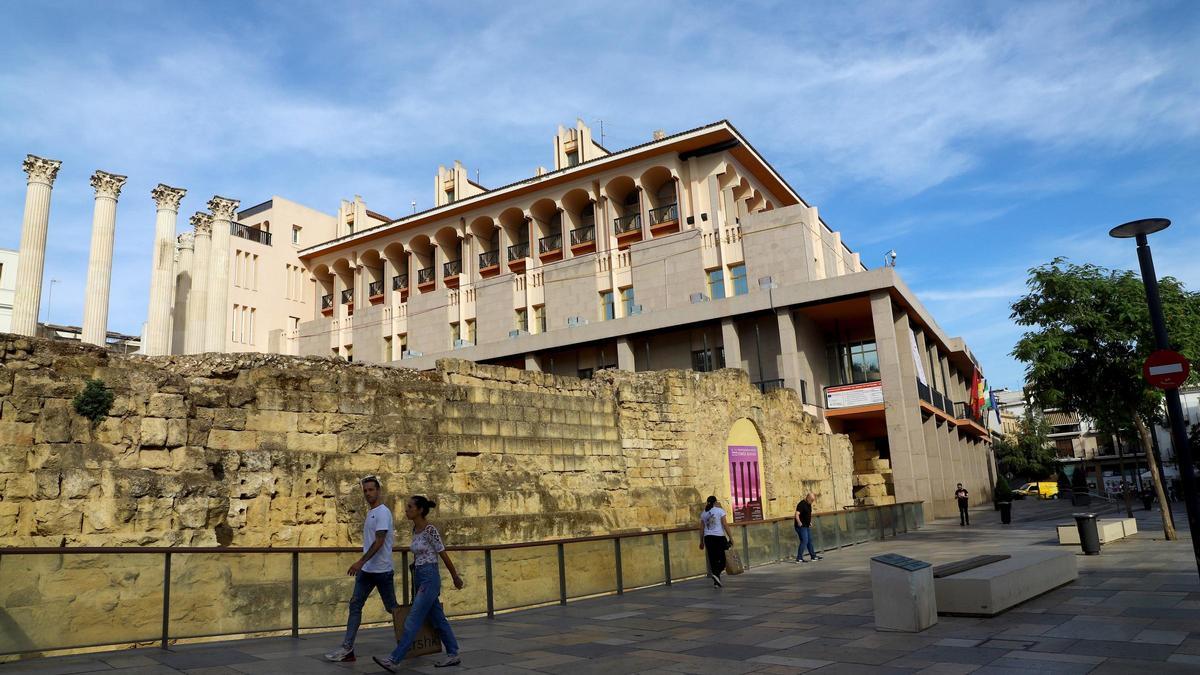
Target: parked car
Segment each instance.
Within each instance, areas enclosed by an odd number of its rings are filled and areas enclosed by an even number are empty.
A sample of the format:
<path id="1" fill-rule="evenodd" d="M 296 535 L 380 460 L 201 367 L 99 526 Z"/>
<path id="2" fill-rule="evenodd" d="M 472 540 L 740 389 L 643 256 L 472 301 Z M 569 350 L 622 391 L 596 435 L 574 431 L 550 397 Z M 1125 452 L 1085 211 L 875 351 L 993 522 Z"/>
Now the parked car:
<path id="1" fill-rule="evenodd" d="M 1058 498 L 1059 489 L 1057 483 L 1052 481 L 1043 481 L 1026 483 L 1014 491 L 1014 497 L 1021 499 L 1027 497 L 1035 497 L 1041 499 L 1054 499 Z"/>

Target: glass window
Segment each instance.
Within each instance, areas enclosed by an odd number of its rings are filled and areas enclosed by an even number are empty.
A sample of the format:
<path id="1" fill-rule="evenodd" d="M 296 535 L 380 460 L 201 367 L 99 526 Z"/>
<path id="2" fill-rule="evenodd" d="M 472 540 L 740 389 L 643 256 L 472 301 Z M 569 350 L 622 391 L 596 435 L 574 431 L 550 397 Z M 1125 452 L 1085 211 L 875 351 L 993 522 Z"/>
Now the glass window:
<path id="1" fill-rule="evenodd" d="M 708 293 L 710 298 L 714 300 L 719 299 L 723 299 L 725 295 L 724 274 L 722 269 L 714 269 L 707 272 Z"/>
<path id="2" fill-rule="evenodd" d="M 452 342 L 456 343 L 460 340 L 461 336 L 460 331 L 460 324 L 457 322 L 451 322 L 450 325 L 450 330 Z"/>
<path id="3" fill-rule="evenodd" d="M 543 304 L 538 306 L 534 307 L 534 313 L 535 325 L 538 333 L 543 333 L 547 331 L 546 314 L 545 307 Z"/>
<path id="4" fill-rule="evenodd" d="M 475 344 L 476 340 L 476 335 L 475 328 L 476 322 L 472 319 L 466 320 L 466 341 L 471 344 Z"/>
<path id="5" fill-rule="evenodd" d="M 401 334 L 398 336 L 399 342 L 399 349 L 402 359 L 405 352 L 408 351 L 407 334 Z"/>
<path id="6" fill-rule="evenodd" d="M 582 369 L 579 369 L 577 375 L 581 379 L 590 379 L 593 377 L 594 371 L 592 368 L 586 368 Z"/>
<path id="7" fill-rule="evenodd" d="M 831 346 L 829 367 L 836 384 L 847 384 L 877 381 L 881 380 L 876 343 L 872 340 Z"/>
<path id="8" fill-rule="evenodd" d="M 634 290 L 631 286 L 620 290 L 621 300 L 623 308 L 623 315 L 627 317 L 634 315 L 634 307 L 635 303 Z"/>
<path id="9" fill-rule="evenodd" d="M 526 309 L 522 308 L 523 309 L 517 309 L 515 313 L 515 329 L 528 332 L 528 318 Z"/>
<path id="10" fill-rule="evenodd" d="M 385 362 L 391 361 L 393 360 L 392 347 L 392 339 L 390 336 L 386 336 L 383 338 L 384 342 L 384 350 L 383 358 Z"/>
<path id="11" fill-rule="evenodd" d="M 300 243 L 300 233 L 301 227 L 293 225 L 292 227 L 291 238 L 292 244 L 297 245 Z"/>
<path id="12" fill-rule="evenodd" d="M 600 298 L 601 320 L 613 320 L 615 316 L 614 300 L 612 291 L 605 291 L 600 293 Z"/>
<path id="13" fill-rule="evenodd" d="M 746 270 L 744 264 L 729 266 L 733 295 L 738 296 L 748 293 L 748 287 L 746 275 Z"/>

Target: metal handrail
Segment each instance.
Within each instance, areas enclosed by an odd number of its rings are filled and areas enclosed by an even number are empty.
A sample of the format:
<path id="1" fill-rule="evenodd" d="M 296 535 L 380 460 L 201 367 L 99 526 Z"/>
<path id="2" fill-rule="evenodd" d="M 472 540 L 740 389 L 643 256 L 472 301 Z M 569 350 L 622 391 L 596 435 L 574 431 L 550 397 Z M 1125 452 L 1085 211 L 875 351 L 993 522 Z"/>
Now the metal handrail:
<path id="1" fill-rule="evenodd" d="M 678 222 L 678 207 L 676 203 L 672 203 L 664 206 L 649 210 L 648 213 L 649 222 L 652 227 L 656 225 L 673 222 Z"/>
<path id="2" fill-rule="evenodd" d="M 545 254 L 547 253 L 561 250 L 561 234 L 552 234 L 539 239 L 539 254 Z"/>
<path id="3" fill-rule="evenodd" d="M 427 268 L 418 269 L 418 284 L 422 284 L 431 283 L 435 281 L 434 267 L 429 267 Z"/>
<path id="4" fill-rule="evenodd" d="M 353 304 L 353 288 L 349 288 L 351 289 L 346 289 L 341 292 L 341 300 L 342 304 Z"/>
<path id="5" fill-rule="evenodd" d="M 443 273 L 444 277 L 449 277 L 458 276 L 461 272 L 461 259 L 457 260 L 446 261 L 443 266 Z"/>
<path id="6" fill-rule="evenodd" d="M 368 296 L 371 297 L 382 296 L 384 292 L 384 284 L 382 280 L 378 281 L 369 282 L 368 289 Z"/>
<path id="7" fill-rule="evenodd" d="M 623 234 L 636 231 L 641 230 L 642 226 L 640 213 L 636 213 L 625 216 L 618 217 L 614 219 L 614 226 L 617 234 Z"/>
<path id="8" fill-rule="evenodd" d="M 479 253 L 479 267 L 482 269 L 498 266 L 499 262 L 499 250 L 492 250 Z"/>
<path id="9" fill-rule="evenodd" d="M 570 244 L 574 246 L 595 242 L 595 229 L 594 225 L 585 225 L 570 231 Z"/>
<path id="10" fill-rule="evenodd" d="M 331 294 L 326 294 L 321 297 L 321 303 L 322 309 L 332 309 L 334 305 L 334 296 L 331 292 Z"/>
<path id="11" fill-rule="evenodd" d="M 527 258 L 529 253 L 529 246 L 528 242 L 521 242 L 509 246 L 507 250 L 508 258 L 510 262 L 522 259 Z"/>
<path id="12" fill-rule="evenodd" d="M 272 237 L 270 232 L 259 228 L 243 225 L 235 222 L 231 224 L 230 233 L 235 236 L 269 246 L 272 244 Z"/>
<path id="13" fill-rule="evenodd" d="M 392 290 L 403 290 L 408 288 L 408 273 L 393 275 L 392 282 Z"/>

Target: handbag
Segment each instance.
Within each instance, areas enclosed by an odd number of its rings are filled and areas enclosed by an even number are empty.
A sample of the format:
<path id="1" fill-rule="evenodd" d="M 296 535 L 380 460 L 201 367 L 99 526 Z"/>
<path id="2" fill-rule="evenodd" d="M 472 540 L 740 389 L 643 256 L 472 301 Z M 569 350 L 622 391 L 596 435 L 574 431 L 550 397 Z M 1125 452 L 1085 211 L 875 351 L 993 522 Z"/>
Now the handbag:
<path id="1" fill-rule="evenodd" d="M 732 550 L 728 550 L 726 553 L 726 574 L 731 575 L 740 575 L 745 571 L 741 561 L 736 552 Z"/>
<path id="2" fill-rule="evenodd" d="M 426 619 L 418 633 L 406 657 L 426 655 L 440 653 L 442 649 L 442 644 L 430 621 Z M 404 630 L 404 624 L 413 605 L 399 605 L 393 612 L 395 638 L 397 642 L 401 641 Z"/>

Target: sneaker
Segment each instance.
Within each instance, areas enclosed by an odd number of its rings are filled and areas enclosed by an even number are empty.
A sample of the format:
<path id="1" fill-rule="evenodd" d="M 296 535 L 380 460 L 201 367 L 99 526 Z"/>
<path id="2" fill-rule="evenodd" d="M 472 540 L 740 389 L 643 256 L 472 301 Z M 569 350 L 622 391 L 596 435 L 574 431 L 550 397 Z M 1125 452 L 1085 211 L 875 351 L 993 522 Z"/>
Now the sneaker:
<path id="1" fill-rule="evenodd" d="M 801 558 L 797 560 L 801 563 L 807 563 L 811 561 Z"/>
<path id="2" fill-rule="evenodd" d="M 724 587 L 722 583 L 719 576 L 715 575 L 710 575 L 713 580 L 715 587 L 719 588 Z"/>
<path id="3" fill-rule="evenodd" d="M 824 556 L 816 555 L 811 558 L 814 560 L 822 560 Z"/>
<path id="4" fill-rule="evenodd" d="M 344 647 L 340 647 L 325 654 L 324 657 L 327 661 L 336 662 L 354 662 L 356 659 L 353 649 L 348 649 Z"/>
<path id="5" fill-rule="evenodd" d="M 382 657 L 372 656 L 374 662 L 381 667 L 391 673 L 395 673 L 400 666 L 389 657 L 380 658 Z"/>
<path id="6" fill-rule="evenodd" d="M 439 668 L 460 665 L 461 661 L 460 656 L 456 654 L 454 655 L 449 655 L 437 661 L 434 665 Z"/>

